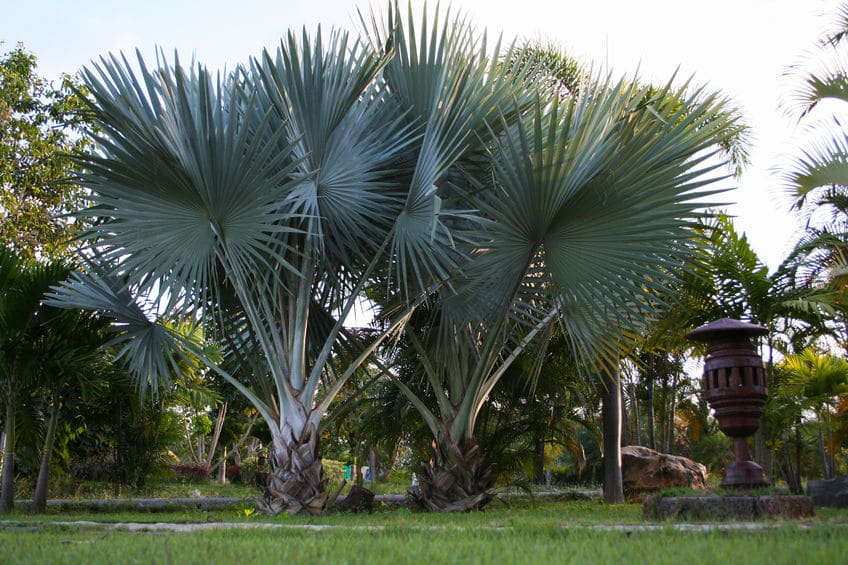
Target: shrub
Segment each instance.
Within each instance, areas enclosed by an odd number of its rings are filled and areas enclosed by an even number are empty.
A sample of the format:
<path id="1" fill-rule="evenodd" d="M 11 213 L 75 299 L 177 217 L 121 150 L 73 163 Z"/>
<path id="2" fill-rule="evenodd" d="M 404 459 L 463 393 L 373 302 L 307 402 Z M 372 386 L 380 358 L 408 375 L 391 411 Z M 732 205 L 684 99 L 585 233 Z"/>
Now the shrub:
<path id="1" fill-rule="evenodd" d="M 209 474 L 209 467 L 205 464 L 183 463 L 169 463 L 168 466 L 175 474 L 178 478 L 185 479 L 191 482 L 194 481 L 204 481 L 208 480 Z"/>
<path id="2" fill-rule="evenodd" d="M 327 459 L 322 460 L 325 476 L 329 484 L 340 483 L 344 478 L 344 462 Z"/>

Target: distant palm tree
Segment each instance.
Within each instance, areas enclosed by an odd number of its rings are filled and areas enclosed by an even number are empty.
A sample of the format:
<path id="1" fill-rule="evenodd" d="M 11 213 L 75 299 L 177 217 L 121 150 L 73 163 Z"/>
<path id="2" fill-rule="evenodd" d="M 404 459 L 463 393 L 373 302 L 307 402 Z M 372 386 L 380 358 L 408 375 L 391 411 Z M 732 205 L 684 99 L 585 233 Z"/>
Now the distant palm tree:
<path id="1" fill-rule="evenodd" d="M 848 130 L 844 121 L 844 109 L 848 103 L 848 68 L 845 63 L 846 39 L 848 32 L 848 3 L 843 3 L 837 12 L 834 30 L 823 37 L 812 69 L 795 68 L 790 72 L 802 79 L 802 84 L 794 93 L 794 106 L 798 111 L 802 123 L 806 123 L 810 130 L 815 126 L 817 137 L 801 154 L 783 174 L 786 185 L 793 199 L 794 206 L 805 213 L 808 219 L 807 232 L 795 248 L 795 259 L 801 268 L 800 273 L 810 282 L 817 284 L 832 284 L 843 289 L 848 281 Z M 813 110 L 829 114 L 817 118 Z M 835 103 L 829 107 L 822 104 L 827 101 Z"/>
<path id="2" fill-rule="evenodd" d="M 844 359 L 828 354 L 821 354 L 809 348 L 798 354 L 786 356 L 782 364 L 788 376 L 788 381 L 781 393 L 800 399 L 803 407 L 814 412 L 817 420 L 820 452 L 825 479 L 833 478 L 835 470 L 835 455 L 842 447 L 845 437 L 833 433 L 839 419 L 845 420 L 848 403 L 848 362 Z"/>
<path id="3" fill-rule="evenodd" d="M 58 309 L 45 304 L 44 295 L 52 285 L 58 284 L 70 274 L 70 267 L 60 260 L 44 263 L 21 259 L 5 247 L 0 246 L 0 382 L 3 386 L 0 397 L 5 407 L 4 430 L 6 441 L 0 509 L 4 513 L 12 509 L 14 501 L 15 456 L 18 445 L 18 424 L 19 400 L 25 396 L 39 400 L 43 415 L 44 433 L 41 465 L 33 499 L 33 511 L 46 510 L 47 488 L 56 431 L 63 403 L 69 395 L 78 394 L 95 386 L 100 370 L 107 362 L 103 347 L 109 339 L 104 331 L 106 324 L 83 311 Z"/>

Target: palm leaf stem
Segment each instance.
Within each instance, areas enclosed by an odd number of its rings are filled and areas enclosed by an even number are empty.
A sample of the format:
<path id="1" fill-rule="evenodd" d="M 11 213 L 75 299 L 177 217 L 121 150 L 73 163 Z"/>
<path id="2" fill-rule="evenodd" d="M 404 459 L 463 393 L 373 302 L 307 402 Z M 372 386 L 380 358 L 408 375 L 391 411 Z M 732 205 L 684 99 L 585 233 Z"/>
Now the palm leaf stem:
<path id="1" fill-rule="evenodd" d="M 519 344 L 515 346 L 507 357 L 500 363 L 499 367 L 480 384 L 474 386 L 475 392 L 468 406 L 468 411 L 466 437 L 472 437 L 477 417 L 482 407 L 492 390 L 500 379 L 518 357 L 530 344 L 535 338 L 537 334 L 548 327 L 559 313 L 561 309 L 557 306 L 550 309 L 545 317 L 534 326 L 532 330 L 525 335 Z"/>

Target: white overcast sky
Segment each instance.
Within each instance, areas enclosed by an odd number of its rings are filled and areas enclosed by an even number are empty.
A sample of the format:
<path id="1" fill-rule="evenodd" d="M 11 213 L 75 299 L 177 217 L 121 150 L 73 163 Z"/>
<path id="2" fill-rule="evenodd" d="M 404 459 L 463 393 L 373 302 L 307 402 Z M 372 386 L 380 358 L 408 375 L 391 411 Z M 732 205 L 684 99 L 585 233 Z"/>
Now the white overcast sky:
<path id="1" fill-rule="evenodd" d="M 607 66 L 617 74 L 631 74 L 639 68 L 642 79 L 657 82 L 667 80 L 675 69 L 729 95 L 743 111 L 753 131 L 752 164 L 737 183 L 738 188 L 726 196 L 739 229 L 747 233 L 756 251 L 773 269 L 793 242 L 797 221 L 787 214 L 788 204 L 774 172 L 798 144 L 797 126 L 778 106 L 788 84 L 784 76 L 788 66 L 813 52 L 814 43 L 834 20 L 838 0 L 715 0 L 700 3 L 691 0 L 587 1 L 517 0 L 456 0 L 450 5 L 467 13 L 479 28 L 506 37 L 541 37 L 559 43 L 579 60 Z M 7 51 L 20 41 L 38 57 L 39 73 L 50 78 L 73 72 L 103 53 L 138 49 L 151 58 L 157 45 L 170 53 L 176 48 L 186 61 L 193 54 L 211 68 L 231 67 L 259 53 L 263 47 L 274 48 L 287 29 L 341 26 L 356 31 L 356 8 L 368 11 L 368 0 L 242 0 L 238 1 L 122 0 L 0 0 L 0 39 L 5 43 L 0 50 Z"/>

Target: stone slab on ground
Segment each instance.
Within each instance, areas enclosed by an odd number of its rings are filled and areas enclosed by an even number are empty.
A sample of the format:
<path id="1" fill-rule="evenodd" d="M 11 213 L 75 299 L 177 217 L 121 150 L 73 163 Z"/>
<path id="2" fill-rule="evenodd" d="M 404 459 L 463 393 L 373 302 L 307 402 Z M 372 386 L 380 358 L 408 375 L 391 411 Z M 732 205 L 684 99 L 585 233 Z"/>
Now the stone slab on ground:
<path id="1" fill-rule="evenodd" d="M 804 496 L 778 495 L 767 495 L 765 496 L 732 496 L 646 497 L 643 501 L 643 516 L 649 520 L 686 519 L 715 519 L 719 520 L 736 519 L 761 519 L 773 517 L 792 518 L 814 517 L 814 507 L 812 498 Z"/>
<path id="2" fill-rule="evenodd" d="M 107 530 L 120 530 L 140 532 L 191 532 L 223 529 L 227 530 L 244 529 L 324 531 L 328 530 L 371 531 L 383 531 L 389 528 L 384 525 L 339 525 L 317 524 L 289 524 L 258 522 L 150 523 L 131 522 L 121 523 L 86 521 L 46 521 L 35 523 L 10 520 L 0 520 L 0 531 L 40 531 L 47 527 L 76 528 L 95 528 Z M 562 530 L 584 530 L 634 532 L 651 532 L 671 530 L 699 532 L 756 531 L 784 527 L 780 522 L 749 522 L 678 523 L 672 524 L 599 524 L 559 525 Z M 459 525 L 447 526 L 409 525 L 403 527 L 409 530 L 443 531 L 448 530 L 471 531 L 501 531 L 512 527 L 480 525 L 468 527 Z M 833 524 L 832 527 L 844 530 L 848 525 L 844 524 Z M 800 529 L 810 528 L 809 524 L 800 523 L 795 526 Z"/>
<path id="3" fill-rule="evenodd" d="M 183 510 L 185 509 L 216 510 L 238 505 L 254 506 L 255 497 L 184 497 L 180 498 L 126 498 L 104 499 L 51 499 L 47 501 L 48 507 L 66 510 L 98 510 L 159 511 Z M 555 490 L 532 493 L 532 497 L 543 500 L 591 500 L 601 496 L 601 492 L 596 490 L 584 490 L 569 489 L 560 491 Z M 406 494 L 379 494 L 374 496 L 374 503 L 390 507 L 406 507 L 407 503 Z M 498 498 L 517 499 L 530 497 L 527 493 L 520 491 L 497 494 Z M 31 500 L 20 499 L 15 502 L 17 508 L 28 509 L 31 505 Z M 343 502 L 347 496 L 339 496 L 337 502 Z"/>
<path id="4" fill-rule="evenodd" d="M 816 505 L 822 506 L 843 507 L 848 507 L 848 475 L 827 480 L 817 480 L 808 482 L 807 493 L 814 501 Z"/>

